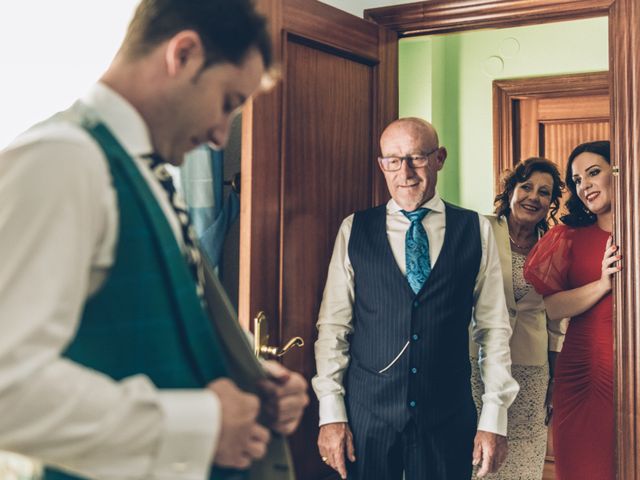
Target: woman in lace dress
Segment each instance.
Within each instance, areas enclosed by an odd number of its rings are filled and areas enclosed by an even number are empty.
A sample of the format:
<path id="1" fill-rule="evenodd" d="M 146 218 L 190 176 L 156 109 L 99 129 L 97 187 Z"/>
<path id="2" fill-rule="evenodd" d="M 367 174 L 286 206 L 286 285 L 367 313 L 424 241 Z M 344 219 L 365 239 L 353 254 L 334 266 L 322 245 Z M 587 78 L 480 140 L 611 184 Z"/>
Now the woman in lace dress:
<path id="1" fill-rule="evenodd" d="M 564 224 L 553 229 L 535 246 L 525 264 L 524 275 L 543 297 L 549 318 L 571 317 L 562 351 L 558 357 L 553 394 L 554 417 L 553 427 L 556 475 L 557 480 L 615 480 L 614 447 L 613 341 L 611 279 L 621 269 L 619 250 L 611 239 L 612 223 L 610 145 L 606 140 L 579 145 L 570 155 L 567 165 L 566 182 L 571 195 L 566 204 L 569 214 L 561 218 Z"/>
<path id="2" fill-rule="evenodd" d="M 555 164 L 546 159 L 534 157 L 520 163 L 504 177 L 502 191 L 495 199 L 495 215 L 489 216 L 494 232 L 501 260 L 506 301 L 513 333 L 511 340 L 512 374 L 520 386 L 520 391 L 508 412 L 508 436 L 509 452 L 506 460 L 498 473 L 485 477 L 492 479 L 502 479 L 541 480 L 543 473 L 547 433 L 545 423 L 545 406 L 550 376 L 548 356 L 559 349 L 562 338 L 560 324 L 548 325 L 542 297 L 523 279 L 523 267 L 527 255 L 542 234 L 548 230 L 547 218 L 549 214 L 554 223 L 564 185 Z M 477 363 L 477 347 L 473 341 L 470 350 L 472 354 L 472 384 L 474 397 L 478 410 L 482 405 L 483 388 Z"/>

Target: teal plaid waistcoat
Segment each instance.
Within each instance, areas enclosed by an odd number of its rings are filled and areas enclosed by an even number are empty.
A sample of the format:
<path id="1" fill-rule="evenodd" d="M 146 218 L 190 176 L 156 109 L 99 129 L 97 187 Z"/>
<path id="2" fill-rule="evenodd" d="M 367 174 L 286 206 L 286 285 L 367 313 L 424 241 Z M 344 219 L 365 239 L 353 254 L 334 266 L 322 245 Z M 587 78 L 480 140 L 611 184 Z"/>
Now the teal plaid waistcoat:
<path id="1" fill-rule="evenodd" d="M 102 288 L 93 296 L 87 300 L 77 334 L 64 354 L 67 358 L 108 375 L 116 380 L 138 374 L 147 375 L 158 388 L 201 388 L 214 379 L 228 374 L 220 342 L 196 292 L 195 282 L 167 220 L 149 187 L 132 159 L 104 125 L 98 123 L 82 125 L 101 147 L 107 157 L 117 197 L 119 212 L 119 232 L 114 263 Z M 46 470 L 45 480 L 69 480 L 77 478 L 55 470 Z"/>

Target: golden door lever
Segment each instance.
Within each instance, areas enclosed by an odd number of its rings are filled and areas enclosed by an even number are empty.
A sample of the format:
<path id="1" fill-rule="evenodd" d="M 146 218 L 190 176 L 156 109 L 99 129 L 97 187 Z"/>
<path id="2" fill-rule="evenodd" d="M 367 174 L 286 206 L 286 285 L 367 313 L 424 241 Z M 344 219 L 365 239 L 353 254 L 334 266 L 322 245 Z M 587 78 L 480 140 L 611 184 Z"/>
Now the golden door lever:
<path id="1" fill-rule="evenodd" d="M 257 357 L 266 359 L 276 357 L 281 357 L 294 347 L 302 347 L 304 344 L 304 340 L 300 337 L 295 337 L 288 341 L 283 348 L 268 345 L 269 338 L 267 320 L 266 314 L 261 310 L 254 319 L 254 352 Z"/>

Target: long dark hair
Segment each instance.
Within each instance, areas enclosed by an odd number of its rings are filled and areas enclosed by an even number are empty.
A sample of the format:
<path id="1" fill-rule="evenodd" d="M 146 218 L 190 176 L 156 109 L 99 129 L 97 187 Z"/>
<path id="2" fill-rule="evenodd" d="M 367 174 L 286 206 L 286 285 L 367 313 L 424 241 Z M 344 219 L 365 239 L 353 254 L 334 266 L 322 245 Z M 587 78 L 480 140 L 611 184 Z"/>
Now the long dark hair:
<path id="1" fill-rule="evenodd" d="M 565 205 L 568 214 L 561 216 L 561 221 L 567 225 L 574 227 L 587 226 L 596 222 L 597 216 L 587 209 L 578 196 L 575 183 L 572 177 L 572 164 L 576 157 L 581 154 L 587 152 L 596 154 L 602 157 L 610 164 L 610 141 L 596 141 L 592 142 L 584 143 L 575 148 L 570 155 L 567 162 L 565 179 L 570 195 Z"/>
<path id="2" fill-rule="evenodd" d="M 511 198 L 517 184 L 527 181 L 534 172 L 546 173 L 552 176 L 553 184 L 550 205 L 549 216 L 555 225 L 559 222 L 556 217 L 559 207 L 564 185 L 557 167 L 554 163 L 547 159 L 539 157 L 532 157 L 518 163 L 513 170 L 507 170 L 503 176 L 501 192 L 494 199 L 495 213 L 498 217 L 508 217 L 511 212 L 510 205 Z M 549 225 L 546 215 L 536 226 L 543 231 L 548 231 Z"/>

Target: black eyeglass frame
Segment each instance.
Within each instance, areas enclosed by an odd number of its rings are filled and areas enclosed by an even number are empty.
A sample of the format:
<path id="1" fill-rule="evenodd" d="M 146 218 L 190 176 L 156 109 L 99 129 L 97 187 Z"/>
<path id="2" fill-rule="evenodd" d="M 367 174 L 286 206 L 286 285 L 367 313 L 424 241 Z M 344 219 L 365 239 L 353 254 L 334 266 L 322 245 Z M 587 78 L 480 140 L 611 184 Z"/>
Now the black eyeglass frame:
<path id="1" fill-rule="evenodd" d="M 436 147 L 435 149 L 427 153 L 411 155 L 378 157 L 378 161 L 381 167 L 384 171 L 391 172 L 401 170 L 403 162 L 407 162 L 408 166 L 413 169 L 426 167 L 428 165 L 430 156 L 441 149 L 441 147 Z M 399 162 L 397 168 L 389 168 L 389 162 L 397 159 Z M 424 158 L 424 164 L 419 160 Z M 418 160 L 419 164 L 415 164 Z"/>

